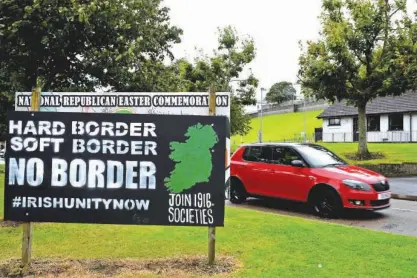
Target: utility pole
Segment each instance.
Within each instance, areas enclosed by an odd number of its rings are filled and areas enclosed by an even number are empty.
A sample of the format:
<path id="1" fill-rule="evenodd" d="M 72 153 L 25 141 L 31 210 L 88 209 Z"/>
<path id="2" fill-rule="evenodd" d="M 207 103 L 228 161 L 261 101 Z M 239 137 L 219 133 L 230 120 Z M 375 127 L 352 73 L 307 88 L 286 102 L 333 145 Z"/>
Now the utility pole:
<path id="1" fill-rule="evenodd" d="M 303 106 L 304 110 L 303 114 L 304 112 L 304 143 L 307 143 L 306 140 L 307 142 L 306 138 L 307 140 L 306 128 L 307 130 L 306 125 L 306 102 L 305 97 L 303 97 L 303 101 L 304 105 Z"/>
<path id="2" fill-rule="evenodd" d="M 258 139 L 261 144 L 262 141 L 262 137 L 263 133 L 262 135 L 263 129 L 263 91 L 266 89 L 262 88 L 261 89 L 261 108 L 260 123 L 260 127 L 258 135 Z"/>

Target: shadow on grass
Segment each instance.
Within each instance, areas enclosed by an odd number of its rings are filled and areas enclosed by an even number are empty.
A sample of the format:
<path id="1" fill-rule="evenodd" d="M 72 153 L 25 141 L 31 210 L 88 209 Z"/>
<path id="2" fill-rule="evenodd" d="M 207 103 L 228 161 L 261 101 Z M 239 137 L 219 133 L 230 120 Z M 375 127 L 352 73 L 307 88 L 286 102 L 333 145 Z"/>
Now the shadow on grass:
<path id="1" fill-rule="evenodd" d="M 258 199 L 254 198 L 249 198 L 244 204 L 240 205 L 245 207 L 267 212 L 274 213 L 281 213 L 291 215 L 299 215 L 304 217 L 315 218 L 321 220 L 327 221 L 332 219 L 324 219 L 317 217 L 313 215 L 309 207 L 305 203 L 301 203 L 297 202 L 279 199 L 267 198 Z M 345 210 L 340 220 L 351 220 L 372 221 L 385 218 L 386 216 L 382 214 L 377 211 L 357 210 L 352 209 L 350 210 Z"/>

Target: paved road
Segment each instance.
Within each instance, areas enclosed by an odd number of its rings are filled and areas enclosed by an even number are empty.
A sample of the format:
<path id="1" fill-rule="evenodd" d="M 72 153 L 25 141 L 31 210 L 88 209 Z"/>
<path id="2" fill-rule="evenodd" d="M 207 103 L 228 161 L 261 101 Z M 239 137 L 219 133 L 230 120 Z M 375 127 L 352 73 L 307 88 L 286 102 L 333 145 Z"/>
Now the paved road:
<path id="1" fill-rule="evenodd" d="M 350 226 L 354 226 L 393 233 L 405 235 L 417 236 L 417 202 L 400 200 L 391 200 L 391 207 L 387 209 L 375 212 L 369 211 L 349 211 L 342 219 L 330 220 L 321 219 L 309 213 L 308 208 L 303 204 L 302 204 L 279 200 L 248 199 L 248 201 L 240 205 L 235 205 L 228 202 L 226 203 L 231 206 L 258 210 L 273 213 L 301 217 L 311 219 L 316 219 L 327 222 L 334 222 Z"/>
<path id="2" fill-rule="evenodd" d="M 417 177 L 403 177 L 399 178 L 389 178 L 390 186 L 391 184 L 391 189 L 392 193 L 400 194 L 413 195 L 417 196 Z"/>

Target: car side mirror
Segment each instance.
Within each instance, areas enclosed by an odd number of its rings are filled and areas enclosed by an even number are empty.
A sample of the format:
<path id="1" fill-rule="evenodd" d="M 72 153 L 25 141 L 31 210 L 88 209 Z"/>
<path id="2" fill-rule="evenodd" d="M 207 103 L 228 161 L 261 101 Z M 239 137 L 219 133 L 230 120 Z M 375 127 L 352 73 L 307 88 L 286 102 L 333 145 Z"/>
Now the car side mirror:
<path id="1" fill-rule="evenodd" d="M 291 163 L 292 166 L 296 167 L 300 167 L 300 168 L 305 166 L 303 162 L 304 161 L 298 160 L 293 160 Z"/>

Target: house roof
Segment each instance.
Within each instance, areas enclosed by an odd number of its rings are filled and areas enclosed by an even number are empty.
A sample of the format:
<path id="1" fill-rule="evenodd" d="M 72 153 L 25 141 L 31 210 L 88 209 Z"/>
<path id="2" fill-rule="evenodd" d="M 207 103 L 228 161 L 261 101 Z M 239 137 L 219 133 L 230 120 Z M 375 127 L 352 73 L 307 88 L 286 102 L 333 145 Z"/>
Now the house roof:
<path id="1" fill-rule="evenodd" d="M 407 112 L 417 112 L 417 92 L 407 92 L 400 96 L 392 96 L 380 97 L 373 100 L 367 104 L 366 109 L 366 114 L 383 114 Z M 346 101 L 342 101 L 333 104 L 324 110 L 317 118 L 324 118 L 346 116 L 353 116 L 358 115 L 358 111 L 356 107 L 352 106 L 347 106 Z"/>

